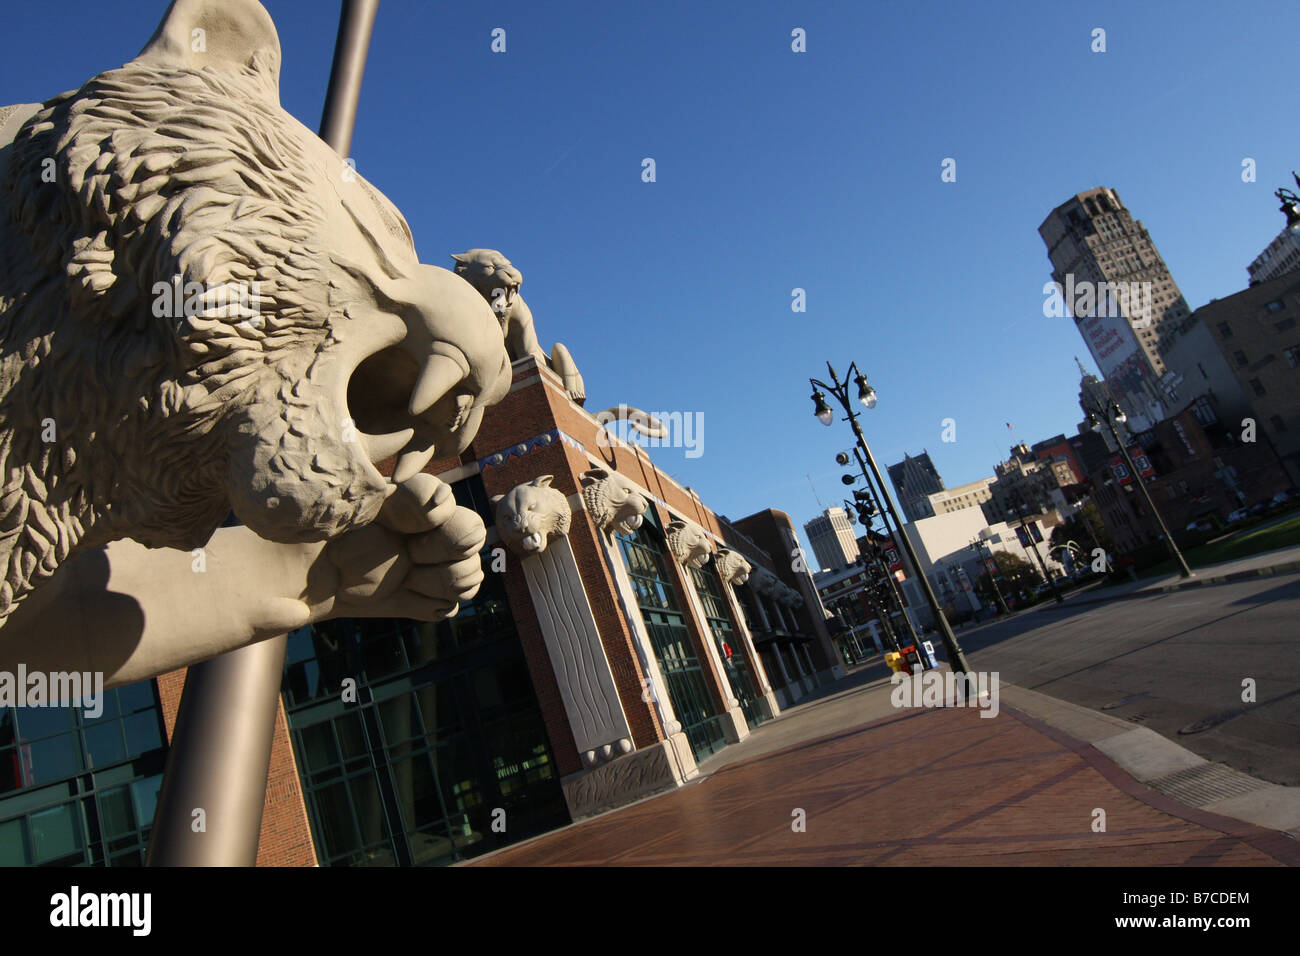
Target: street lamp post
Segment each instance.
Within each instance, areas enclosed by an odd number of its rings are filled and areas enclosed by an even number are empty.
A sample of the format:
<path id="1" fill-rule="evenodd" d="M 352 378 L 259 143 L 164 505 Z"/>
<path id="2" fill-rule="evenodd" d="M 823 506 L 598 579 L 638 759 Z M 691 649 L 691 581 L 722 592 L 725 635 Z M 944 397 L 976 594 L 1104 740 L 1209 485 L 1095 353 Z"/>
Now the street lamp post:
<path id="1" fill-rule="evenodd" d="M 871 528 L 871 513 L 869 504 L 859 501 L 854 503 L 844 500 L 849 521 L 854 521 L 853 512 L 857 512 L 857 520 L 861 522 L 867 532 L 870 553 L 860 553 L 858 564 L 863 567 L 868 581 L 862 590 L 878 620 L 888 642 L 896 653 L 901 651 L 901 646 L 890 622 L 891 606 L 885 578 L 889 578 L 896 585 L 880 553 L 870 540 Z M 906 621 L 906 613 L 900 603 L 899 608 Z"/>
<path id="2" fill-rule="evenodd" d="M 859 448 L 855 446 L 853 451 L 867 488 L 866 492 L 854 491 L 855 509 L 867 530 L 871 531 L 870 520 L 873 515 L 880 517 L 886 536 L 893 540 L 901 536 L 901 528 L 896 532 L 890 525 L 889 518 Z M 906 601 L 899 582 L 878 548 L 873 548 L 872 556 L 886 584 L 887 595 L 880 595 L 888 607 L 887 597 L 891 597 L 903 621 L 903 625 L 915 646 L 919 646 L 919 636 L 907 611 Z M 836 455 L 837 464 L 848 465 L 848 456 L 842 452 Z M 842 479 L 848 484 L 851 476 L 845 475 Z M 874 389 L 869 394 L 874 397 Z"/>
<path id="3" fill-rule="evenodd" d="M 1056 603 L 1063 603 L 1063 598 L 1049 569 L 1046 565 L 1037 546 L 1032 530 L 1028 525 L 1030 506 L 1024 504 L 1022 498 L 1019 507 L 1012 506 L 1008 509 L 1014 515 L 1020 518 L 1020 527 L 1024 529 L 1029 546 L 1037 561 L 1044 576 L 1052 590 Z"/>
<path id="4" fill-rule="evenodd" d="M 1116 423 L 1122 424 L 1128 419 L 1116 401 L 1112 400 L 1109 414 L 1101 407 L 1100 403 L 1093 399 L 1094 408 L 1088 411 L 1088 420 L 1094 431 L 1104 422 L 1119 449 L 1128 470 L 1156 521 L 1169 550 L 1179 569 L 1179 573 L 1182 578 L 1191 578 L 1192 572 L 1172 536 L 1148 491 L 1141 475 L 1136 468 L 1124 442 L 1119 436 L 1115 427 Z"/>
<path id="5" fill-rule="evenodd" d="M 996 582 L 996 561 L 986 543 L 977 538 L 970 544 L 973 550 L 983 562 L 987 553 L 987 567 L 991 586 L 994 592 L 998 606 L 1002 614 L 1006 615 L 1011 612 Z"/>
<path id="6" fill-rule="evenodd" d="M 903 548 L 939 630 L 952 671 L 959 674 L 970 673 L 970 668 L 951 628 L 939 605 L 928 580 L 921 570 L 921 565 L 909 538 L 902 531 L 902 524 L 858 421 L 858 414 L 853 409 L 848 396 L 848 386 L 851 378 L 858 387 L 858 398 L 866 408 L 873 408 L 877 401 L 876 392 L 868 383 L 864 374 L 856 368 L 856 363 L 851 363 L 845 379 L 842 383 L 828 361 L 827 366 L 833 385 L 811 378 L 816 418 L 829 428 L 834 418 L 833 410 L 826 404 L 823 389 L 831 393 L 841 405 L 853 430 L 859 450 L 881 492 L 881 500 L 899 530 L 899 543 Z M 918 658 L 922 659 L 922 668 L 927 664 L 917 646 Z"/>

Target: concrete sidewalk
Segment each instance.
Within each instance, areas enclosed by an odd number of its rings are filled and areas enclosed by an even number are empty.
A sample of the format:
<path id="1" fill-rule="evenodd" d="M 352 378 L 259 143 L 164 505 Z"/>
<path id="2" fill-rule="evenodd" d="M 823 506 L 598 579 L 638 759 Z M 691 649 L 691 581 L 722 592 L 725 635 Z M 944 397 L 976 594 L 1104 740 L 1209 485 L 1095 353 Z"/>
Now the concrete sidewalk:
<path id="1" fill-rule="evenodd" d="M 891 686 L 877 666 L 858 669 L 820 699 L 802 703 L 701 765 L 701 776 L 686 786 L 491 854 L 464 865 L 1056 865 L 1255 866 L 1300 865 L 1300 843 L 1281 830 L 1300 828 L 1300 795 L 1208 763 L 1144 728 L 1022 689 L 1001 686 L 1000 712 L 991 719 L 968 707 L 897 709 L 891 704 Z M 1147 784 L 1179 785 L 1193 806 Z"/>

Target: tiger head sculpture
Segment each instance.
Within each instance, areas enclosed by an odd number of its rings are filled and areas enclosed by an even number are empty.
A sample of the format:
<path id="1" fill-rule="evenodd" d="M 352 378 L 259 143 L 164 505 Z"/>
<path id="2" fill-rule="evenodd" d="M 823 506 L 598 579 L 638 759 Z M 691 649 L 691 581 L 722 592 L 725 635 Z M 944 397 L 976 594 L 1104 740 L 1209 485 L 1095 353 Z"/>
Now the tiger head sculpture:
<path id="1" fill-rule="evenodd" d="M 668 527 L 666 536 L 670 551 L 679 563 L 692 567 L 701 568 L 706 564 L 713 551 L 713 546 L 702 528 L 681 520 L 673 520 Z"/>
<path id="2" fill-rule="evenodd" d="M 650 502 L 640 489 L 623 475 L 600 468 L 595 468 L 584 473 L 581 480 L 584 505 L 596 524 L 603 530 L 619 534 L 632 534 L 640 527 Z"/>
<path id="3" fill-rule="evenodd" d="M 529 482 L 516 486 L 506 494 L 492 497 L 492 502 L 496 509 L 497 525 L 503 539 L 513 550 L 525 556 L 545 551 L 550 535 L 566 535 L 570 529 L 571 515 L 567 499 L 559 490 L 551 487 L 552 475 L 543 475 Z"/>
<path id="4" fill-rule="evenodd" d="M 737 552 L 727 548 L 720 548 L 716 555 L 715 563 L 721 578 L 724 582 L 738 587 L 745 584 L 753 570 L 752 565 Z"/>
<path id="5" fill-rule="evenodd" d="M 509 388 L 509 363 L 496 317 L 475 288 L 450 272 L 418 261 L 409 227 L 393 205 L 279 104 L 280 44 L 271 18 L 256 0 L 176 0 L 138 57 L 44 103 L 0 109 L 0 619 L 76 549 L 129 537 L 153 548 L 201 546 L 231 512 L 257 535 L 275 542 L 322 541 L 371 522 L 395 486 L 374 467 L 397 454 L 396 483 L 469 446 L 486 408 Z"/>

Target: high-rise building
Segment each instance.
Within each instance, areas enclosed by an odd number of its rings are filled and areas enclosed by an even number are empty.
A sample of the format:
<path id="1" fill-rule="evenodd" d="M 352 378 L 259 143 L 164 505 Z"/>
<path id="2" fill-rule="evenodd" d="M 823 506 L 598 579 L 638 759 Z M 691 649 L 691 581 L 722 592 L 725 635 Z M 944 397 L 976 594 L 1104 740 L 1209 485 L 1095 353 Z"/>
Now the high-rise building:
<path id="1" fill-rule="evenodd" d="M 1053 267 L 1054 291 L 1049 284 L 1047 314 L 1064 314 L 1073 317 L 1099 369 L 1130 417 L 1144 426 L 1166 416 L 1159 380 L 1165 373 L 1164 353 L 1172 344 L 1191 311 L 1142 222 L 1134 219 L 1113 189 L 1099 187 L 1076 195 L 1052 211 L 1038 229 Z M 1063 313 L 1054 310 L 1063 305 Z"/>
<path id="2" fill-rule="evenodd" d="M 923 451 L 920 456 L 912 457 L 905 453 L 904 460 L 887 468 L 892 483 L 895 489 L 905 517 L 909 522 L 932 516 L 934 512 L 928 496 L 945 490 L 945 485 L 927 453 Z"/>
<path id="3" fill-rule="evenodd" d="M 825 510 L 823 514 L 807 522 L 804 527 L 820 569 L 836 570 L 856 561 L 859 555 L 859 551 L 852 524 L 844 510 L 839 507 L 832 507 Z"/>

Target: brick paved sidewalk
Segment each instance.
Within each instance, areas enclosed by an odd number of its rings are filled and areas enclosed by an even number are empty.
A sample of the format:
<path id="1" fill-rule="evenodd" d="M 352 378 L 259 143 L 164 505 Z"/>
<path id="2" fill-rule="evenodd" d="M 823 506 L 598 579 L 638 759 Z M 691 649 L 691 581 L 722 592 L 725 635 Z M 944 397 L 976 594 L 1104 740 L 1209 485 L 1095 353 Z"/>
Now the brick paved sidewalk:
<path id="1" fill-rule="evenodd" d="M 575 825 L 467 864 L 485 866 L 584 865 L 716 866 L 838 865 L 1300 866 L 1300 844 L 1277 832 L 1186 807 L 1142 786 L 1094 749 L 1005 706 L 995 718 L 981 718 L 975 709 L 909 710 L 724 766 L 678 790 Z M 806 833 L 791 830 L 794 809 L 806 810 Z M 1092 832 L 1095 808 L 1106 812 L 1106 832 Z"/>

